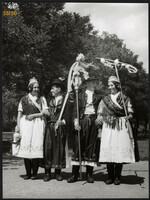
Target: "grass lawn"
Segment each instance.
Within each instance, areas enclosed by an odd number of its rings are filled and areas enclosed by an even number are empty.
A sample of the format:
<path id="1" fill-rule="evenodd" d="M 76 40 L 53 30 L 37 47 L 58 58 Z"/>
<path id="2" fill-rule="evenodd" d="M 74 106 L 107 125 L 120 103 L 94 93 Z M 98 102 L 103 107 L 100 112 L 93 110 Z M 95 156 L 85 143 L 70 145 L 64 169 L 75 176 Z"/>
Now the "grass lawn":
<path id="1" fill-rule="evenodd" d="M 140 160 L 149 160 L 149 139 L 138 139 L 137 141 L 139 150 Z"/>

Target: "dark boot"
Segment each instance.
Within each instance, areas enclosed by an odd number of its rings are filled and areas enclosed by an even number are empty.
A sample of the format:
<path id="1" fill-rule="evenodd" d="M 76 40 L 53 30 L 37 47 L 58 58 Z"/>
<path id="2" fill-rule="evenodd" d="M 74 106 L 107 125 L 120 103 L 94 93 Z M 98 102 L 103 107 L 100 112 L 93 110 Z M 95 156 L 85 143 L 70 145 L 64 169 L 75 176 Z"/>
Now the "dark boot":
<path id="1" fill-rule="evenodd" d="M 92 176 L 93 174 L 93 167 L 91 166 L 86 166 L 86 173 L 87 177 L 86 178 L 88 183 L 94 183 L 94 180 Z"/>
<path id="2" fill-rule="evenodd" d="M 120 185 L 121 181 L 120 182 L 121 171 L 122 173 L 123 164 L 121 163 L 119 163 L 115 165 L 115 177 L 114 184 L 116 185 Z"/>
<path id="3" fill-rule="evenodd" d="M 107 184 L 112 184 L 114 181 L 114 164 L 107 164 L 108 180 L 107 178 L 106 183 Z"/>
<path id="4" fill-rule="evenodd" d="M 55 175 L 54 175 L 57 181 L 62 181 L 63 179 L 61 175 L 60 176 L 61 170 L 62 169 L 55 169 Z"/>
<path id="5" fill-rule="evenodd" d="M 50 181 L 51 177 L 51 169 L 45 169 L 45 174 L 43 180 L 46 181 Z"/>
<path id="6" fill-rule="evenodd" d="M 33 180 L 37 179 L 37 174 L 39 166 L 39 164 L 38 159 L 32 159 L 32 164 L 33 174 L 31 178 Z"/>
<path id="7" fill-rule="evenodd" d="M 30 159 L 26 159 L 25 157 L 24 161 L 26 172 L 26 177 L 25 175 L 24 180 L 27 180 L 31 178 L 31 170 L 32 166 L 31 161 Z"/>
<path id="8" fill-rule="evenodd" d="M 77 181 L 78 179 L 79 170 L 79 166 L 77 166 L 73 165 L 72 170 L 72 176 L 69 178 L 67 180 L 68 183 L 72 183 Z"/>

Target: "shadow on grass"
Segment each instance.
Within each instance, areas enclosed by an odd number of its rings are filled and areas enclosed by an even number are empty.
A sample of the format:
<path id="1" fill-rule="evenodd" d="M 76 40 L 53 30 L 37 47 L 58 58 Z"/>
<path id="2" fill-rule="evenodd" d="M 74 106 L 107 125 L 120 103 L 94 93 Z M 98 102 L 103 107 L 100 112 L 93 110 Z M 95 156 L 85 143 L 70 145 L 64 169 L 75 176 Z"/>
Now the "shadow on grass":
<path id="1" fill-rule="evenodd" d="M 97 175 L 93 175 L 94 180 L 97 181 L 101 181 L 99 182 L 105 181 L 106 177 L 105 173 L 104 175 L 102 171 L 101 173 L 100 171 L 99 176 L 98 178 Z M 64 181 L 65 179 L 67 181 L 68 178 L 71 177 L 72 173 L 71 175 L 71 172 L 61 172 L 61 175 Z M 38 181 L 39 180 L 43 180 L 44 176 L 44 170 L 43 173 L 38 173 L 37 176 Z M 86 173 L 84 172 L 82 172 L 82 181 L 86 181 Z M 51 180 L 49 181 L 56 179 L 54 177 L 55 173 L 53 171 L 51 174 Z M 25 177 L 25 173 L 24 175 L 20 175 L 21 178 L 24 178 Z"/>
<path id="2" fill-rule="evenodd" d="M 142 177 L 139 177 L 132 175 L 128 175 L 126 176 L 122 176 L 121 179 L 121 184 L 136 185 L 140 185 L 144 183 L 144 179 L 146 178 Z M 107 180 L 108 176 L 102 172 L 101 172 L 97 174 L 93 174 L 94 181 L 97 182 L 105 182 Z M 67 180 L 71 175 L 72 174 L 67 172 L 63 172 L 62 171 L 61 176 L 64 178 L 62 179 L 67 181 Z M 43 180 L 44 176 L 44 172 L 42 173 L 38 173 L 37 178 L 39 180 Z M 82 174 L 82 181 L 86 181 L 86 174 L 84 171 Z M 50 181 L 55 179 L 54 177 L 54 173 L 55 172 L 51 173 L 51 179 Z M 25 173 L 24 175 L 20 175 L 21 178 L 24 178 L 25 177 Z"/>
<path id="3" fill-rule="evenodd" d="M 66 172 L 62 172 L 61 175 L 63 178 L 63 180 L 67 180 L 71 175 L 71 173 Z M 37 176 L 38 181 L 39 180 L 43 180 L 45 173 L 44 174 L 44 170 L 43 168 L 43 173 L 38 173 Z M 51 180 L 55 179 L 54 176 L 54 172 L 52 172 L 51 175 Z M 20 175 L 21 178 L 24 178 L 25 177 L 25 173 L 24 175 Z"/>
<path id="4" fill-rule="evenodd" d="M 140 177 L 135 175 L 128 175 L 126 176 L 122 176 L 121 179 L 122 184 L 134 185 L 139 184 L 140 185 L 144 183 L 144 179 L 146 179 L 144 177 Z"/>
<path id="5" fill-rule="evenodd" d="M 144 177 L 140 177 L 136 175 L 129 175 L 125 176 L 122 176 L 121 179 L 121 184 L 136 185 L 140 185 L 144 183 L 144 179 L 145 179 Z M 103 168 L 101 169 L 95 170 L 93 174 L 94 181 L 97 182 L 104 182 L 106 181 L 108 177 L 107 173 L 102 172 L 101 170 L 105 169 Z M 72 175 L 71 172 L 66 172 L 62 171 L 61 174 L 61 176 L 64 178 L 62 179 L 67 181 L 68 178 Z M 37 178 L 39 180 L 43 180 L 44 176 L 44 170 L 43 168 L 43 173 L 38 173 Z M 84 172 L 82 172 L 82 181 L 86 181 L 86 173 Z M 54 172 L 52 172 L 51 175 L 51 179 L 50 181 L 55 179 L 54 176 Z M 20 175 L 21 178 L 23 178 L 26 176 L 24 175 Z"/>
<path id="6" fill-rule="evenodd" d="M 145 179 L 144 177 L 140 177 L 135 175 L 128 175 L 126 176 L 121 176 L 121 183 L 123 184 L 134 185 L 138 185 L 136 184 L 141 185 L 143 182 L 144 184 L 144 179 Z M 93 177 L 95 181 L 101 181 L 105 182 L 107 180 L 108 176 L 109 175 L 99 172 L 101 173 L 94 174 Z"/>

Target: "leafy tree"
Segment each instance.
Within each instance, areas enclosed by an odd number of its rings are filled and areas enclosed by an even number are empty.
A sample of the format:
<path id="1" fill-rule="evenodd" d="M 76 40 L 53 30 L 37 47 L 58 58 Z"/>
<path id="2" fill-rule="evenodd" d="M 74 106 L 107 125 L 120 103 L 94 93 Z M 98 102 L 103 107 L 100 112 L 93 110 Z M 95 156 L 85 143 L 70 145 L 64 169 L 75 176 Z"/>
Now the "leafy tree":
<path id="1" fill-rule="evenodd" d="M 80 17 L 80 15 L 75 13 L 61 12 L 59 10 L 63 8 L 63 4 L 49 4 L 39 3 L 41 4 L 33 3 L 19 3 L 19 8 L 18 15 L 14 18 L 4 18 L 3 23 L 3 33 L 7 36 L 3 38 L 3 42 L 4 50 L 3 56 L 4 74 L 4 83 L 9 77 L 11 87 L 11 80 L 17 86 L 18 90 L 24 90 L 27 85 L 27 82 L 31 76 L 36 76 L 41 82 L 46 81 L 42 84 L 49 85 L 53 77 L 65 75 L 66 77 L 73 59 L 74 60 L 78 53 L 83 52 L 84 48 L 84 39 L 92 29 L 92 25 L 90 24 L 90 20 L 88 16 L 84 17 Z M 11 43 L 11 48 L 8 53 L 8 46 L 9 48 Z M 37 61 L 40 59 L 41 63 Z"/>
<path id="2" fill-rule="evenodd" d="M 137 123 L 137 128 L 138 128 L 140 120 L 145 121 L 145 127 L 147 126 L 148 122 L 148 111 L 149 107 L 148 105 L 149 97 L 148 93 L 149 87 L 149 81 L 148 76 L 142 66 L 143 64 L 142 62 L 138 62 L 138 55 L 134 55 L 134 54 L 131 50 L 126 48 L 126 46 L 123 42 L 123 40 L 120 40 L 116 35 L 103 32 L 103 34 L 98 39 L 97 45 L 94 46 L 96 47 L 94 51 L 89 51 L 90 57 L 102 57 L 113 60 L 118 59 L 122 62 L 128 63 L 134 66 L 138 69 L 138 73 L 134 74 L 129 73 L 127 69 L 123 68 L 119 70 L 119 74 L 123 90 L 124 93 L 128 95 L 131 99 L 133 103 L 133 106 L 135 111 L 135 115 Z M 107 89 L 107 85 L 108 77 L 111 75 L 116 75 L 115 70 L 104 66 L 98 60 L 97 62 L 97 66 L 99 66 L 99 73 L 101 76 L 102 81 L 104 85 L 103 89 L 105 92 L 106 95 L 108 91 Z"/>
<path id="3" fill-rule="evenodd" d="M 29 79 L 34 76 L 39 80 L 42 90 L 41 92 L 47 96 L 50 89 L 50 84 L 55 77 L 63 77 L 67 78 L 68 73 L 71 66 L 73 64 L 78 53 L 84 53 L 87 62 L 92 62 L 99 67 L 99 70 L 94 73 L 98 73 L 103 84 L 104 85 L 99 84 L 99 94 L 103 91 L 103 95 L 108 94 L 107 85 L 107 80 L 110 75 L 115 74 L 114 70 L 104 66 L 96 57 L 101 57 L 108 58 L 113 60 L 117 58 L 121 61 L 135 66 L 138 70 L 138 74 L 129 74 L 127 70 L 123 68 L 119 70 L 119 73 L 124 92 L 132 99 L 136 113 L 137 121 L 144 120 L 147 124 L 148 120 L 148 76 L 142 67 L 143 63 L 138 61 L 138 55 L 135 55 L 131 50 L 127 48 L 122 39 L 118 39 L 117 35 L 104 32 L 99 36 L 97 31 L 95 31 L 90 21 L 90 16 L 85 16 L 81 17 L 78 13 L 63 12 L 64 3 L 44 3 L 30 2 L 26 3 L 18 2 L 17 16 L 4 16 L 2 21 L 3 41 L 3 102 L 5 115 L 3 112 L 4 119 L 7 119 L 9 105 L 17 105 L 22 94 L 26 92 Z M 9 10 L 7 2 L 3 2 L 3 10 Z M 10 95 L 10 101 L 6 101 Z"/>

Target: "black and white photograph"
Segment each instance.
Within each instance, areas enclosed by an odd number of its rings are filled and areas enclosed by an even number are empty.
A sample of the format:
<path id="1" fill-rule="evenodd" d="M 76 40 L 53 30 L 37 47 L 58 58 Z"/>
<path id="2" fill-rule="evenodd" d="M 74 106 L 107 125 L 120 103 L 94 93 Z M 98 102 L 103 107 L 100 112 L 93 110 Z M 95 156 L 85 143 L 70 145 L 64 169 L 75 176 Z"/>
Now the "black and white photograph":
<path id="1" fill-rule="evenodd" d="M 149 199 L 149 59 L 148 55 L 149 49 L 149 5 L 148 1 L 134 2 L 85 2 L 51 1 L 43 2 L 30 0 L 30 1 L 1 2 L 2 12 L 2 104 L 2 178 L 1 199 L 8 199 L 126 199 Z"/>

